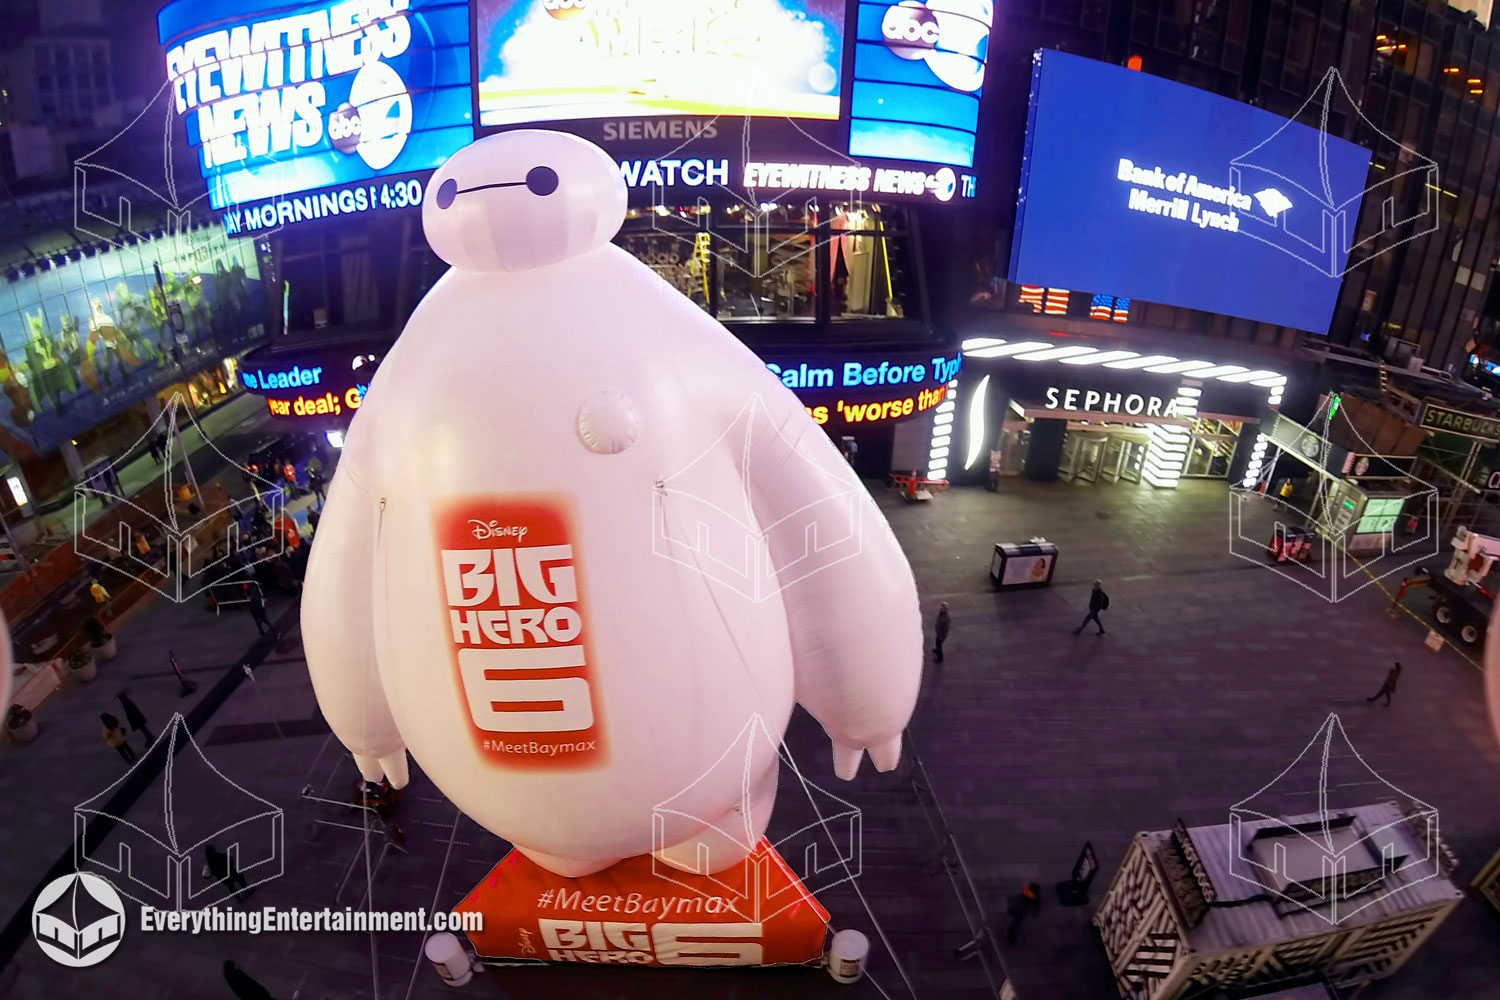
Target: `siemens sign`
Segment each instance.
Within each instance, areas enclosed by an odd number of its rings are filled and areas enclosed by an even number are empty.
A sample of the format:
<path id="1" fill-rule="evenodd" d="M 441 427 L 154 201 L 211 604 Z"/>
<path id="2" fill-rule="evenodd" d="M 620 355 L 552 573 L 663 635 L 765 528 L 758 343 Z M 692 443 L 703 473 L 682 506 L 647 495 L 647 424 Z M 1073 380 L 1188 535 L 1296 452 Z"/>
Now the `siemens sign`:
<path id="1" fill-rule="evenodd" d="M 1054 51 L 1035 56 L 1030 111 L 1009 278 L 1019 284 L 1074 288 L 1215 312 L 1325 334 L 1331 319 L 1367 179 L 1370 152 L 1303 124 L 1166 79 Z"/>
<path id="2" fill-rule="evenodd" d="M 197 153 L 213 210 L 258 203 L 285 195 L 351 185 L 379 198 L 378 178 L 433 169 L 473 139 L 468 4 L 462 0 L 319 0 L 300 4 L 276 0 L 175 0 L 158 13 L 158 27 L 175 108 Z M 362 210 L 352 196 L 332 199 L 325 214 Z M 262 228 L 264 219 L 258 205 L 255 223 L 244 229 Z M 382 207 L 400 207 L 391 194 Z"/>

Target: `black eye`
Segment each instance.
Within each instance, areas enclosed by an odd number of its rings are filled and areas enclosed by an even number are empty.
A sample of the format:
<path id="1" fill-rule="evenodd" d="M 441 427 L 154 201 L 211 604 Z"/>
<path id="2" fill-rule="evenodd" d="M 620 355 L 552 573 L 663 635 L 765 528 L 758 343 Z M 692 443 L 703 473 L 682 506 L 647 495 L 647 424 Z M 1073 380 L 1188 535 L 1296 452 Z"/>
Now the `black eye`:
<path id="1" fill-rule="evenodd" d="M 526 178 L 526 186 L 531 193 L 541 196 L 549 195 L 557 189 L 559 182 L 557 173 L 548 166 L 536 166 L 529 171 Z"/>
<path id="2" fill-rule="evenodd" d="M 456 180 L 449 178 L 440 185 L 436 197 L 436 204 L 439 209 L 447 209 L 454 201 L 458 192 Z"/>

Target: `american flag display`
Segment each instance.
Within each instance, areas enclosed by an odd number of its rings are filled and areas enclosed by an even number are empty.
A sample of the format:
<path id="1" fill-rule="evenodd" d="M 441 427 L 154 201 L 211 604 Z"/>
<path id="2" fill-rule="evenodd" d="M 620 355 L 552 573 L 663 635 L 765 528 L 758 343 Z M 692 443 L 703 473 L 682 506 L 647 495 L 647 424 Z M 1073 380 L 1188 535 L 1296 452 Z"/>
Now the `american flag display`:
<path id="1" fill-rule="evenodd" d="M 1070 294 L 1068 290 L 1053 288 L 1047 288 L 1044 311 L 1048 315 L 1063 315 L 1067 312 Z"/>
<path id="2" fill-rule="evenodd" d="M 1126 298 L 1115 297 L 1113 321 L 1123 323 L 1128 321 L 1129 316 L 1130 300 Z"/>
<path id="3" fill-rule="evenodd" d="M 1045 290 L 1042 286 L 1021 285 L 1020 303 L 1032 306 L 1035 312 L 1041 312 Z"/>
<path id="4" fill-rule="evenodd" d="M 1090 318 L 1098 320 L 1107 321 L 1113 318 L 1115 297 L 1108 295 L 1095 294 L 1092 298 L 1092 302 L 1090 310 Z"/>

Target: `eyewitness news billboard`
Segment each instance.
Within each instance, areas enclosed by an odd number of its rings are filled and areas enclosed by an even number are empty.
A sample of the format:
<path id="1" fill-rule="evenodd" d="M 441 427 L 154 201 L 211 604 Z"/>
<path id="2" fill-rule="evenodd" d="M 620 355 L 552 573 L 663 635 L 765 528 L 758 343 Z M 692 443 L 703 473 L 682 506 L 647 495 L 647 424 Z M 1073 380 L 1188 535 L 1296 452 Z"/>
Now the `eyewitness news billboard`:
<path id="1" fill-rule="evenodd" d="M 422 176 L 473 139 L 469 4 L 463 0 L 320 0 L 300 4 L 276 0 L 177 0 L 160 9 L 158 27 L 176 113 L 181 115 L 208 187 L 210 208 L 225 211 L 225 228 L 233 235 L 254 235 L 282 225 L 333 216 L 413 207 L 420 204 Z"/>
<path id="2" fill-rule="evenodd" d="M 1009 273 L 1010 281 L 1030 285 L 1086 289 L 1327 333 L 1369 173 L 1370 151 L 1303 124 L 1184 84 L 1063 53 L 1043 50 L 1035 58 L 1028 129 Z"/>

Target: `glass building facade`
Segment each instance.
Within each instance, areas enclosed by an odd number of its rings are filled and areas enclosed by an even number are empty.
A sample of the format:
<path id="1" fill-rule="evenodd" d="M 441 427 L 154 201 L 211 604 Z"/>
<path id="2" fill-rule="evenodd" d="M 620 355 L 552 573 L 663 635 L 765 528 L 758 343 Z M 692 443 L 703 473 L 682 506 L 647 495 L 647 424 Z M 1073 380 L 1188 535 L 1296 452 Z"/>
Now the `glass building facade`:
<path id="1" fill-rule="evenodd" d="M 255 242 L 227 240 L 219 226 L 204 227 L 112 247 L 100 243 L 11 268 L 0 288 L 0 431 L 7 454 L 47 452 L 171 385 L 181 385 L 204 406 L 232 389 L 219 375 L 203 378 L 226 358 L 264 339 L 265 302 Z"/>

